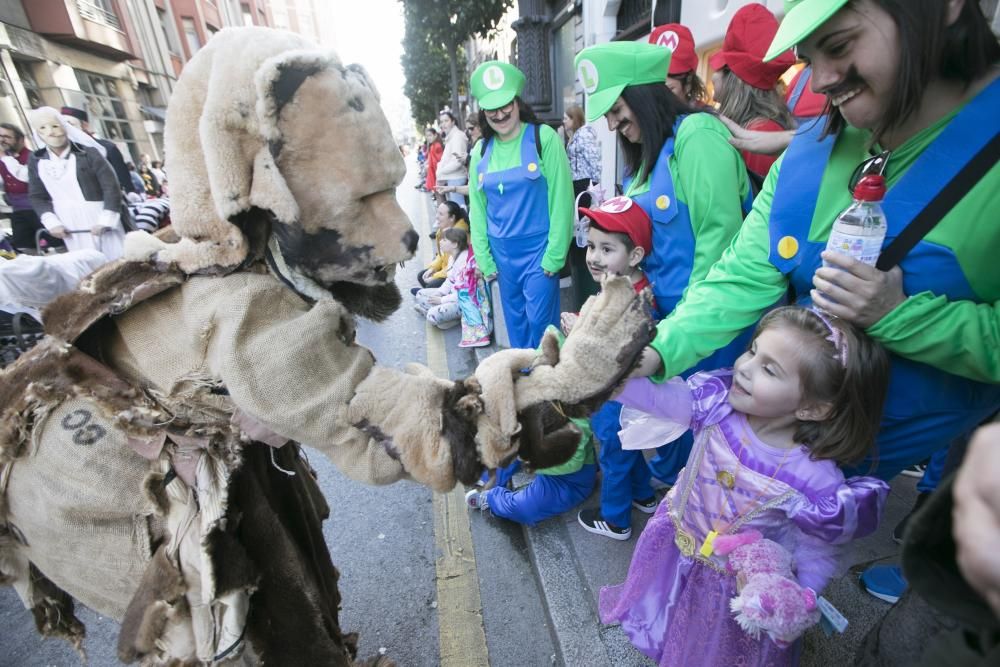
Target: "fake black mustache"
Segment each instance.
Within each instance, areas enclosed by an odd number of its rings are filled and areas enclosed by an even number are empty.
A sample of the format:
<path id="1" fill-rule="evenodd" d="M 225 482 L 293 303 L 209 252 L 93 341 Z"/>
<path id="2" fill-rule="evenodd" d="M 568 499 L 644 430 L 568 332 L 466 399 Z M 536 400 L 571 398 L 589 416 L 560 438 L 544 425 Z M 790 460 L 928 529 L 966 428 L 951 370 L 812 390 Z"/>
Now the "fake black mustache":
<path id="1" fill-rule="evenodd" d="M 496 124 L 500 124 L 505 122 L 511 118 L 513 111 L 507 113 L 501 117 L 495 117 L 489 119 Z"/>
<path id="2" fill-rule="evenodd" d="M 854 66 L 851 66 L 846 75 L 844 81 L 833 88 L 821 92 L 830 100 L 850 91 L 866 85 Z"/>

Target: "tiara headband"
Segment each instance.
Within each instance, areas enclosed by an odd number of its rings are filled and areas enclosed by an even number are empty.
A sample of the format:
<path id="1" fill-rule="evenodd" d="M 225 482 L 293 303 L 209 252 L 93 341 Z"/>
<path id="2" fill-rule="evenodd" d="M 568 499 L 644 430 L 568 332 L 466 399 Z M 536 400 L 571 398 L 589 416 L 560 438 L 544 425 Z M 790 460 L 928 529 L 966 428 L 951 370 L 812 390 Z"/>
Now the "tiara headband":
<path id="1" fill-rule="evenodd" d="M 831 334 L 825 338 L 833 344 L 838 354 L 834 357 L 839 360 L 842 366 L 846 369 L 848 348 L 847 341 L 842 330 L 833 326 L 831 322 L 821 310 L 815 307 L 812 307 L 808 309 L 819 318 L 822 323 L 826 326 Z"/>

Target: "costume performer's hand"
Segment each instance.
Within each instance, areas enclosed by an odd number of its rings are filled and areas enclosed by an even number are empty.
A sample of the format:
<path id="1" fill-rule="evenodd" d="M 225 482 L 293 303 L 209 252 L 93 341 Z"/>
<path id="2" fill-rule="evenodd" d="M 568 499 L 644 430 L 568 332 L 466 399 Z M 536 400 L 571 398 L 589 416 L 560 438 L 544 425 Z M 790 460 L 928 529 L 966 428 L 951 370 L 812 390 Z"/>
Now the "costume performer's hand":
<path id="1" fill-rule="evenodd" d="M 812 278 L 815 289 L 811 290 L 811 295 L 816 306 L 835 316 L 846 320 L 862 328 L 871 327 L 906 299 L 902 284 L 902 270 L 897 266 L 886 273 L 836 251 L 824 251 L 821 258 L 831 265 L 818 268 Z"/>
<path id="2" fill-rule="evenodd" d="M 351 425 L 365 433 L 393 458 L 398 460 L 409 477 L 440 492 L 448 492 L 458 480 L 471 486 L 479 477 L 483 469 L 475 441 L 477 422 L 481 421 L 483 405 L 478 384 L 472 379 L 457 383 L 436 377 L 429 369 L 418 364 L 409 364 L 403 372 L 376 365 L 358 388 L 348 407 L 348 418 Z"/>
<path id="3" fill-rule="evenodd" d="M 1000 507 L 1000 487 L 997 483 L 996 473 L 1000 468 L 1000 422 L 979 429 L 973 436 L 953 487 L 953 531 L 957 549 L 957 563 L 963 575 L 991 606 L 995 614 L 1000 618 Z"/>
<path id="4" fill-rule="evenodd" d="M 67 238 L 67 232 L 64 226 L 60 226 L 54 227 L 46 231 L 48 234 L 56 238 L 63 239 Z"/>
<path id="5" fill-rule="evenodd" d="M 606 278 L 601 292 L 587 301 L 561 348 L 553 329 L 543 336 L 540 352 L 524 349 L 502 350 L 480 363 L 475 375 L 481 385 L 485 411 L 477 435 L 483 462 L 490 469 L 510 462 L 515 453 L 531 467 L 541 468 L 562 463 L 575 453 L 581 434 L 568 417 L 584 417 L 598 407 L 625 378 L 652 337 L 655 329 L 647 305 L 648 296 L 635 294 L 628 278 Z"/>

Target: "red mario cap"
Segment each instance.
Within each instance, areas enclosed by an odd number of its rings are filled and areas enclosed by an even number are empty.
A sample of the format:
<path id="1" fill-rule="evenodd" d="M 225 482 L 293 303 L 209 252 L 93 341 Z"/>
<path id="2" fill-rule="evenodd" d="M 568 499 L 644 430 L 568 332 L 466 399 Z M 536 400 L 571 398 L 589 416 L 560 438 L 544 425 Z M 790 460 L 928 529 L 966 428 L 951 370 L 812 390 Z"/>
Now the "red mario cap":
<path id="1" fill-rule="evenodd" d="M 688 27 L 678 23 L 671 23 L 656 27 L 649 36 L 648 43 L 663 46 L 672 51 L 668 75 L 679 75 L 696 70 L 698 65 L 698 57 L 695 51 L 695 44 L 692 33 Z"/>
<path id="2" fill-rule="evenodd" d="M 580 208 L 579 213 L 591 219 L 601 228 L 610 232 L 617 232 L 626 234 L 635 245 L 644 249 L 647 255 L 652 251 L 652 223 L 645 211 L 629 197 L 619 196 L 603 202 L 599 207 L 592 209 Z"/>
<path id="3" fill-rule="evenodd" d="M 757 3 L 751 3 L 740 8 L 733 16 L 727 30 L 721 50 L 710 58 L 709 63 L 714 70 L 721 70 L 723 66 L 728 66 L 741 80 L 758 89 L 769 90 L 774 88 L 782 74 L 795 63 L 795 57 L 791 50 L 786 51 L 769 62 L 764 62 L 764 57 L 778 29 L 778 21 L 766 7 Z"/>

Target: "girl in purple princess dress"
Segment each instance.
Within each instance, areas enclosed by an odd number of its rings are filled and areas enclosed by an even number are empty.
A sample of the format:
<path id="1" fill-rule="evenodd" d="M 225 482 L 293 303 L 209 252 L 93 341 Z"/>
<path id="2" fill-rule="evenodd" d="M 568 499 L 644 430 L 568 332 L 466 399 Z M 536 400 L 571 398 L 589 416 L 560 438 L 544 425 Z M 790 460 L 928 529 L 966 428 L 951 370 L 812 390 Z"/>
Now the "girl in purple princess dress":
<path id="1" fill-rule="evenodd" d="M 888 380 L 888 357 L 879 345 L 844 322 L 804 308 L 788 307 L 774 310 L 761 320 L 750 346 L 731 369 L 703 373 L 657 385 L 644 378 L 630 381 L 617 399 L 626 406 L 651 415 L 645 422 L 663 420 L 693 429 L 696 441 L 684 470 L 640 536 L 625 583 L 601 590 L 599 608 L 602 623 L 620 623 L 635 647 L 664 666 L 796 665 L 801 641 L 783 649 L 763 635 L 757 640 L 742 630 L 730 613 L 729 600 L 737 595 L 737 579 L 727 571 L 725 558 L 712 551 L 714 537 L 755 529 L 793 555 L 798 583 L 819 593 L 839 569 L 838 556 L 846 543 L 875 531 L 889 490 L 884 482 L 868 477 L 845 478 L 837 464 L 860 461 L 874 443 Z M 622 435 L 624 447 L 630 439 L 627 426 Z"/>

